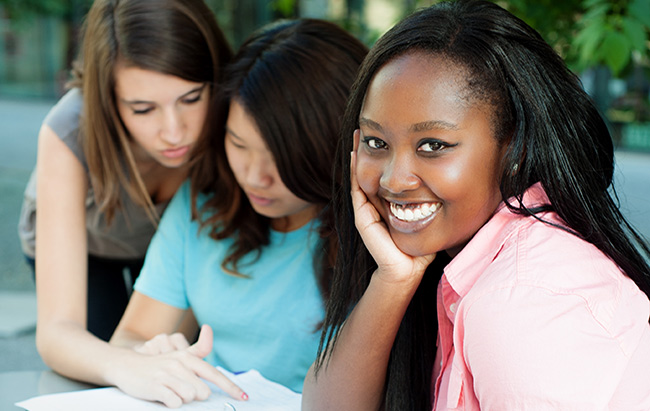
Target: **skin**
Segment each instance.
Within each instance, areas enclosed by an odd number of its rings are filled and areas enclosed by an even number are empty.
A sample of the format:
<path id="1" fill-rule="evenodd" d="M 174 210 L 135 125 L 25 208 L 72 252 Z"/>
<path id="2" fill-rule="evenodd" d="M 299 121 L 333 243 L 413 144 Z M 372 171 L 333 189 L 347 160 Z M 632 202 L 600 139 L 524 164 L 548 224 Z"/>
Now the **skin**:
<path id="1" fill-rule="evenodd" d="M 132 148 L 137 159 L 144 162 L 154 161 L 167 168 L 176 168 L 184 166 L 189 160 L 191 151 L 199 137 L 208 110 L 209 87 L 204 83 L 192 82 L 173 76 L 122 64 L 118 64 L 115 69 L 115 90 L 118 112 L 133 140 Z"/>
<path id="2" fill-rule="evenodd" d="M 195 346 L 190 347 L 185 337 L 176 332 L 186 311 L 168 305 L 135 291 L 111 341 L 114 345 L 133 348 L 137 352 L 160 357 L 158 364 L 159 371 L 156 375 L 161 386 L 185 402 L 206 397 L 207 385 L 198 380 L 198 376 L 208 379 L 218 385 L 227 388 L 234 398 L 247 399 L 246 394 L 228 380 L 213 367 L 202 360 L 212 349 L 212 330 L 205 324 Z M 315 217 L 317 208 L 312 204 L 300 199 L 287 189 L 279 176 L 274 159 L 267 147 L 253 119 L 237 101 L 232 101 L 227 121 L 225 145 L 228 161 L 237 181 L 245 192 L 256 212 L 270 218 L 272 227 L 281 231 L 291 231 L 301 227 Z M 128 386 L 122 389 L 129 393 Z"/>
<path id="3" fill-rule="evenodd" d="M 491 130 L 493 109 L 485 103 L 465 98 L 464 68 L 454 66 L 438 57 L 417 52 L 396 57 L 378 71 L 370 84 L 360 115 L 361 130 L 355 131 L 355 144 L 351 159 L 351 193 L 355 214 L 355 224 L 366 246 L 378 265 L 364 294 L 344 325 L 332 355 L 316 377 L 312 368 L 306 377 L 303 394 L 303 410 L 349 409 L 360 410 L 380 410 L 390 351 L 404 313 L 428 266 L 438 252 L 445 251 L 454 257 L 489 218 L 500 203 L 498 177 L 502 153 Z M 397 221 L 387 201 L 412 206 L 431 202 L 435 211 L 420 221 Z"/>
<path id="4" fill-rule="evenodd" d="M 130 349 L 112 346 L 90 334 L 86 329 L 87 297 L 87 249 L 85 200 L 89 185 L 85 169 L 73 153 L 49 127 L 44 124 L 39 134 L 37 166 L 37 194 L 39 201 L 36 225 L 36 247 L 39 251 L 36 256 L 36 284 L 38 304 L 37 348 L 45 363 L 54 370 L 68 377 L 100 385 L 114 385 L 139 398 L 160 401 L 171 407 L 205 396 L 205 390 L 193 375 L 205 375 L 238 399 L 242 391 L 228 381 L 223 381 L 219 375 L 210 373 L 197 364 L 206 353 L 204 348 L 210 345 L 210 331 L 205 331 L 197 345 L 159 358 Z M 117 64 L 115 74 L 118 111 L 132 138 L 132 149 L 146 188 L 155 203 L 170 199 L 187 175 L 188 151 L 198 139 L 207 109 L 208 90 L 200 83 L 193 83 L 171 76 Z M 188 377 L 176 378 L 178 390 L 170 389 L 164 376 L 176 374 Z M 191 375 L 178 372 L 179 365 L 188 362 L 196 371 Z M 179 328 L 180 318 L 175 324 Z"/>
<path id="5" fill-rule="evenodd" d="M 247 112 L 244 107 L 236 99 L 231 102 L 226 129 L 225 147 L 228 161 L 238 183 L 247 196 L 252 206 L 256 212 L 267 217 L 271 218 L 271 227 L 278 231 L 288 232 L 298 229 L 314 218 L 317 212 L 317 206 L 299 198 L 287 188 L 280 177 L 272 154 L 268 149 L 255 121 Z"/>

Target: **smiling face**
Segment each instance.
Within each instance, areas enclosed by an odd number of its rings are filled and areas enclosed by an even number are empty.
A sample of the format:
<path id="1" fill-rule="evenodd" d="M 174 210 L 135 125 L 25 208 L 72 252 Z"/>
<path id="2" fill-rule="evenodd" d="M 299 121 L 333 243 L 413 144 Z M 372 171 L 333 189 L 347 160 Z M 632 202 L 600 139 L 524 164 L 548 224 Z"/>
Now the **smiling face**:
<path id="1" fill-rule="evenodd" d="M 247 196 L 254 210 L 261 215 L 271 218 L 271 225 L 275 230 L 288 232 L 299 228 L 316 216 L 317 206 L 299 198 L 286 187 L 279 175 L 273 155 L 269 150 L 259 131 L 255 121 L 238 101 L 232 100 L 229 111 L 226 128 L 225 149 L 229 164 L 238 183 Z"/>
<path id="2" fill-rule="evenodd" d="M 489 218 L 501 201 L 498 178 L 500 174 L 501 150 L 494 136 L 493 121 L 494 108 L 486 102 L 470 97 L 471 93 L 467 90 L 466 70 L 447 62 L 442 58 L 415 52 L 395 58 L 380 69 L 370 83 L 360 115 L 360 138 L 357 151 L 357 177 L 360 186 L 385 221 L 398 248 L 409 255 L 418 256 L 446 250 L 453 258 Z"/>
<path id="3" fill-rule="evenodd" d="M 191 82 L 177 77 L 135 67 L 118 64 L 114 70 L 116 102 L 119 114 L 134 143 L 132 146 L 136 161 L 154 160 L 163 166 L 173 168 L 182 166 L 188 162 L 192 150 L 202 130 L 207 112 L 209 96 L 209 87 L 204 83 Z"/>

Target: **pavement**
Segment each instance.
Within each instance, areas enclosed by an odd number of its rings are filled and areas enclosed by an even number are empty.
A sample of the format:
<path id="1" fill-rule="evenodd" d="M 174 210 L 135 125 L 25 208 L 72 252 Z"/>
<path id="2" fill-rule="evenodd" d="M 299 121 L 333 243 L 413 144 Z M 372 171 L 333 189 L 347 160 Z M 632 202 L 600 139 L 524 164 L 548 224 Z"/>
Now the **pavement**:
<path id="1" fill-rule="evenodd" d="M 30 100 L 9 100 L 0 98 L 0 372 L 46 369 L 35 348 L 36 303 L 31 270 L 25 263 L 20 247 L 16 229 L 24 188 L 36 161 L 37 134 L 43 119 L 54 101 Z M 615 176 L 622 212 L 650 240 L 650 153 L 641 153 L 618 151 L 616 155 L 617 169 Z"/>

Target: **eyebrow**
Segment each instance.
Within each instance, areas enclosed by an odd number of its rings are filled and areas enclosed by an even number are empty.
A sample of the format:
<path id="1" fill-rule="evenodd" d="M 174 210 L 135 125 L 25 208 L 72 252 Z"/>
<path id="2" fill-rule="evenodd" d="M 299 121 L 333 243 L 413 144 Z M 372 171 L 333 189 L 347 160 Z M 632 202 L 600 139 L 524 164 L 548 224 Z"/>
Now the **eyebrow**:
<path id="1" fill-rule="evenodd" d="M 200 92 L 206 87 L 207 83 L 205 83 L 201 85 L 194 88 L 178 97 L 177 100 L 180 99 L 187 97 L 187 96 L 196 92 Z M 129 105 L 146 104 L 154 104 L 154 102 L 152 101 L 140 100 L 133 100 L 119 99 L 124 103 Z"/>
<path id="2" fill-rule="evenodd" d="M 361 126 L 365 126 L 369 128 L 373 129 L 377 131 L 383 132 L 383 129 L 381 125 L 374 121 L 366 118 L 362 116 L 359 120 L 359 125 Z"/>
<path id="3" fill-rule="evenodd" d="M 440 120 L 430 120 L 432 121 L 427 121 L 414 124 L 409 127 L 409 131 L 416 132 L 432 130 L 436 129 L 451 130 L 458 130 L 458 125 L 446 121 Z"/>
<path id="4" fill-rule="evenodd" d="M 417 123 L 411 125 L 408 130 L 411 132 L 418 132 L 432 130 L 436 129 L 451 130 L 458 130 L 458 125 L 446 121 L 440 120 L 431 120 L 428 121 Z M 362 116 L 359 120 L 359 125 L 367 127 L 380 132 L 384 131 L 382 126 L 378 123 Z"/>

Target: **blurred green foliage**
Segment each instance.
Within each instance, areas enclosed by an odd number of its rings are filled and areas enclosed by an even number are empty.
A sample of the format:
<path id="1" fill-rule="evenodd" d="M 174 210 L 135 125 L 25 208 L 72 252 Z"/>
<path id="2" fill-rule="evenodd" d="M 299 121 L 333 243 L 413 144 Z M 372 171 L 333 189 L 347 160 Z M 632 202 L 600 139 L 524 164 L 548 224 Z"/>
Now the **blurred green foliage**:
<path id="1" fill-rule="evenodd" d="M 20 28 L 32 22 L 36 17 L 43 16 L 48 16 L 60 18 L 67 21 L 71 21 L 79 16 L 83 16 L 92 4 L 92 0 L 0 0 L 0 6 L 4 8 L 6 15 L 16 27 Z"/>
<path id="2" fill-rule="evenodd" d="M 626 76 L 634 64 L 650 67 L 650 0 L 498 0 L 494 1 L 521 18 L 537 30 L 567 62 L 571 68 L 578 72 L 597 65 L 606 65 L 615 76 Z M 78 23 L 89 7 L 93 0 L 0 0 L 0 7 L 4 8 L 6 16 L 18 27 L 30 22 L 38 15 L 54 16 L 73 23 Z M 369 33 L 363 19 L 364 0 L 345 0 L 347 14 L 337 22 L 370 45 L 379 34 Z M 296 17 L 300 15 L 300 2 L 296 0 L 268 0 L 268 6 L 276 17 Z M 401 0 L 404 16 L 417 8 L 431 5 L 436 0 Z"/>

